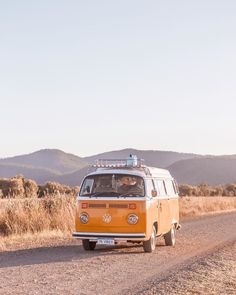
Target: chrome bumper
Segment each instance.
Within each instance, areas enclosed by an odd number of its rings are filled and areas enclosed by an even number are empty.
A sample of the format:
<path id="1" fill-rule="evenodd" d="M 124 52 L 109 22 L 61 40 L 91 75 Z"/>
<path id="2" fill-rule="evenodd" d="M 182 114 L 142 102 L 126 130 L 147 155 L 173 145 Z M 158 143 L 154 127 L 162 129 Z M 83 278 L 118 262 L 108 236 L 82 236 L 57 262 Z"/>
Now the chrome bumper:
<path id="1" fill-rule="evenodd" d="M 84 239 L 95 240 L 106 238 L 114 239 L 116 241 L 120 241 L 135 240 L 137 241 L 146 240 L 146 235 L 143 233 L 125 233 L 127 234 L 119 233 L 103 233 L 85 232 L 73 232 L 72 236 L 75 238 L 80 239 Z"/>

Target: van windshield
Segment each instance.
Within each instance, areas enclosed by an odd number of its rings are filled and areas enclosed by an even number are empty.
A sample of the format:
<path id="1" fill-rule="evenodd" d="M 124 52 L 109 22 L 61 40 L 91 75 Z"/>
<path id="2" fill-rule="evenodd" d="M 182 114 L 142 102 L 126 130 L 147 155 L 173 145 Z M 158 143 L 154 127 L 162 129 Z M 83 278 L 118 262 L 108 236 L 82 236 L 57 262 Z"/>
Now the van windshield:
<path id="1" fill-rule="evenodd" d="M 142 177 L 132 175 L 120 174 L 102 174 L 100 175 L 93 175 L 86 177 L 82 185 L 80 192 L 80 196 L 92 196 L 101 197 L 118 196 L 116 197 L 125 196 L 137 196 L 144 197 L 144 181 Z"/>

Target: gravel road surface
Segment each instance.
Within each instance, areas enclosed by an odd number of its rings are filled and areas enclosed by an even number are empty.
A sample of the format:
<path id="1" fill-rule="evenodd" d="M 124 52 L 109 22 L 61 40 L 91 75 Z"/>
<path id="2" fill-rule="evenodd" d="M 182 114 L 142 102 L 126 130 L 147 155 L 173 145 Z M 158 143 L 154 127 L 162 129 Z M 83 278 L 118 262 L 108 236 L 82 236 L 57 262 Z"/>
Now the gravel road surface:
<path id="1" fill-rule="evenodd" d="M 183 294 L 183 284 L 177 282 L 176 278 L 182 274 L 186 275 L 186 271 L 193 271 L 195 266 L 204 261 L 216 253 L 228 253 L 233 251 L 221 249 L 235 249 L 234 243 L 236 239 L 236 213 L 228 213 L 186 221 L 182 223 L 182 228 L 177 234 L 176 247 L 165 247 L 163 238 L 158 239 L 156 251 L 152 254 L 144 253 L 141 245 L 119 245 L 111 247 L 103 246 L 97 247 L 95 251 L 89 252 L 83 251 L 80 241 L 75 241 L 68 245 L 56 247 L 45 247 L 23 250 L 4 252 L 0 253 L 0 295 L 17 294 L 41 294 L 64 294 L 105 294 Z M 233 282 L 230 291 L 224 294 L 235 294 Z M 203 293 L 197 291 L 189 294 L 208 294 L 206 289 Z M 236 268 L 234 257 L 229 261 Z M 193 280 L 198 277 L 192 275 Z M 175 286 L 171 292 L 171 285 Z"/>

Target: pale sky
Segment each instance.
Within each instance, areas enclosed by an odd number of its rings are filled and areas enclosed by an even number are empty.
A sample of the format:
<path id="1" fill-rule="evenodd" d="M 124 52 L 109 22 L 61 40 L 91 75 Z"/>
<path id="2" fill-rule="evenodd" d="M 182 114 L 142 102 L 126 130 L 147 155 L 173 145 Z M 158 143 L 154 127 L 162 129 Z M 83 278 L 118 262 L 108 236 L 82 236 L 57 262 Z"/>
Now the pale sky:
<path id="1" fill-rule="evenodd" d="M 145 0 L 73 0 L 43 0 L 37 1 L 27 0 L 0 0 L 0 122 L 1 130 L 0 157 L 29 153 L 44 148 L 56 148 L 82 156 L 129 147 L 140 149 L 167 150 L 208 154 L 236 154 L 236 0 L 230 0 Z"/>

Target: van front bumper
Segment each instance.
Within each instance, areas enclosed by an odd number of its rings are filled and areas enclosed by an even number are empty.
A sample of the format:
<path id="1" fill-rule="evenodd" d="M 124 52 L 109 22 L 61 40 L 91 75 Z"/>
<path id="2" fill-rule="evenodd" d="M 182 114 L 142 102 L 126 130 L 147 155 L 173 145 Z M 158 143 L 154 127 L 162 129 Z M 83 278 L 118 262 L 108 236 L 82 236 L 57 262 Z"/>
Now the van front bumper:
<path id="1" fill-rule="evenodd" d="M 141 241 L 146 240 L 146 235 L 143 233 L 106 233 L 80 232 L 73 232 L 72 236 L 75 238 L 80 239 L 87 239 L 96 241 L 99 239 L 104 239 L 102 238 L 109 239 L 107 238 L 113 239 L 116 241 L 123 241 L 132 240 Z"/>

